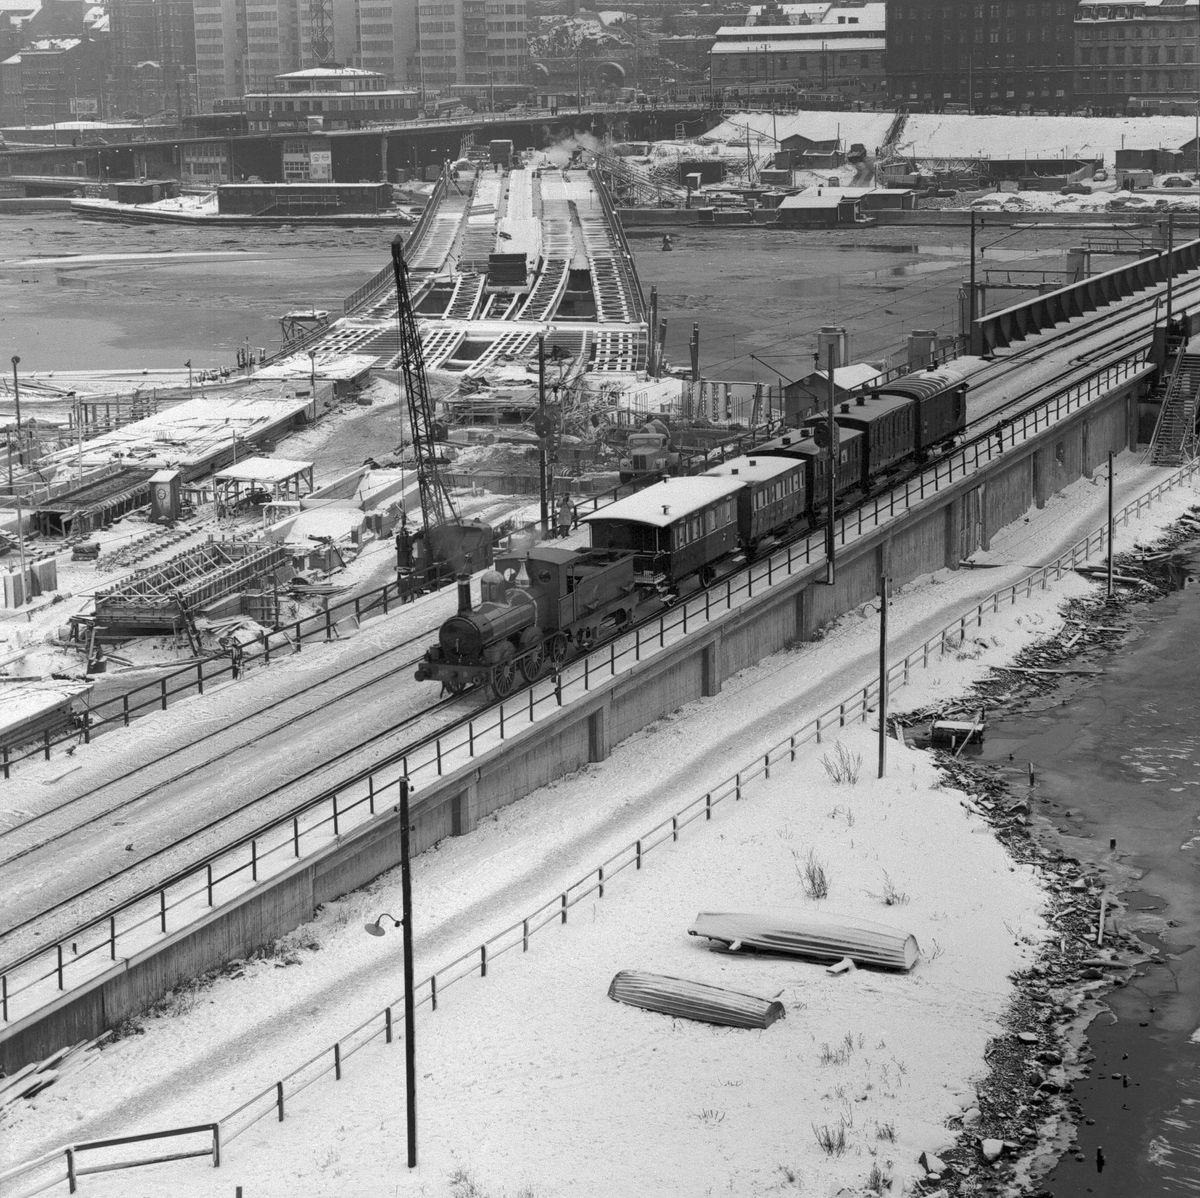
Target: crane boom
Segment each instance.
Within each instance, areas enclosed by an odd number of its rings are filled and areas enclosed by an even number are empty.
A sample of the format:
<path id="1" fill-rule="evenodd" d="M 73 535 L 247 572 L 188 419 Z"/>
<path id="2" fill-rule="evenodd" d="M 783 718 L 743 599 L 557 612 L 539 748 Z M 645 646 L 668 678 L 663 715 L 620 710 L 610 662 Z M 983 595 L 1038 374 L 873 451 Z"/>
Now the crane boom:
<path id="1" fill-rule="evenodd" d="M 434 413 L 409 286 L 409 271 L 403 256 L 402 238 L 398 235 L 392 240 L 392 258 L 396 284 L 399 330 L 400 362 L 410 418 L 410 433 L 417 464 L 420 500 L 424 525 L 427 532 L 444 525 L 458 522 L 458 516 L 438 465 L 436 445 L 433 433 Z"/>

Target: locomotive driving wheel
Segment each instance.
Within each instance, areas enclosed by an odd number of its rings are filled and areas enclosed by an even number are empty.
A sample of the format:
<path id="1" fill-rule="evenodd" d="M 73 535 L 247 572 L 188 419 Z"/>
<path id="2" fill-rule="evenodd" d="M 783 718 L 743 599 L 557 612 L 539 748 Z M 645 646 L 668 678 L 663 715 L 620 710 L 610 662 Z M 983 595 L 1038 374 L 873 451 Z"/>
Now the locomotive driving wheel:
<path id="1" fill-rule="evenodd" d="M 542 643 L 524 655 L 520 662 L 520 669 L 526 681 L 532 683 L 538 679 L 544 671 L 546 666 L 546 645 Z"/>
<path id="2" fill-rule="evenodd" d="M 498 664 L 493 667 L 490 680 L 492 689 L 498 698 L 503 699 L 511 693 L 514 687 L 516 670 L 512 661 L 506 661 Z"/>
<path id="3" fill-rule="evenodd" d="M 559 633 L 552 636 L 546 645 L 546 654 L 552 668 L 556 671 L 561 668 L 567 656 L 568 646 L 567 638 L 563 634 Z"/>

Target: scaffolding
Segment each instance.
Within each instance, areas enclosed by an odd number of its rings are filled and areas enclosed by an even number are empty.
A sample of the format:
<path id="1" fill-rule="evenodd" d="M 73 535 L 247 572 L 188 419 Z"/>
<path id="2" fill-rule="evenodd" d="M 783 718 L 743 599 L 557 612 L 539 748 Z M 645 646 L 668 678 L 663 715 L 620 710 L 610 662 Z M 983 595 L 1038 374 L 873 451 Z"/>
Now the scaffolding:
<path id="1" fill-rule="evenodd" d="M 290 563 L 292 551 L 287 545 L 232 541 L 209 543 L 183 552 L 161 565 L 139 571 L 109 590 L 96 593 L 96 624 L 123 631 L 155 633 L 178 631 L 206 607 L 231 594 L 246 590 Z"/>

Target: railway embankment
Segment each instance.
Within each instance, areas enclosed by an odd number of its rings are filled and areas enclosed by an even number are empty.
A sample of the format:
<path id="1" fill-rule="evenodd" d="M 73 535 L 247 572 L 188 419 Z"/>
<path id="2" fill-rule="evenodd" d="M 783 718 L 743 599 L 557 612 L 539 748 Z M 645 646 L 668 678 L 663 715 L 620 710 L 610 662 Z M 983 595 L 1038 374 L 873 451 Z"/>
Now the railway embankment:
<path id="1" fill-rule="evenodd" d="M 660 653 L 624 655 L 621 666 L 583 680 L 583 694 L 518 732 L 472 746 L 469 754 L 444 755 L 441 742 L 425 746 L 423 771 L 415 771 L 412 758 L 386 763 L 390 773 L 367 771 L 343 788 L 343 811 L 352 790 L 361 813 L 364 794 L 386 796 L 402 769 L 415 778 L 414 847 L 420 852 L 447 836 L 467 834 L 487 815 L 574 770 L 605 759 L 615 744 L 685 704 L 718 693 L 726 680 L 789 644 L 811 640 L 832 620 L 871 599 L 885 570 L 896 586 L 950 568 L 990 545 L 992 538 L 1080 477 L 1091 476 L 1111 452 L 1132 446 L 1136 438 L 1138 395 L 1149 373 L 1135 370 L 1056 420 L 1032 425 L 1022 439 L 1011 430 L 1004 447 L 936 487 L 906 490 L 906 502 L 894 516 L 876 504 L 874 522 L 846 529 L 839 551 L 835 585 L 826 585 L 824 562 L 788 559 L 786 571 L 772 559 L 754 565 L 736 607 L 716 605 Z M 301 854 L 298 833 L 295 862 L 222 901 L 213 898 L 197 917 L 126 957 L 113 943 L 113 965 L 12 1022 L 0 1034 L 0 1052 L 8 1069 L 44 1056 L 55 1047 L 99 1034 L 179 983 L 285 934 L 310 917 L 317 905 L 369 882 L 399 861 L 398 821 L 382 797 L 373 818 L 339 828 L 334 791 L 333 837 L 318 837 L 314 851 Z"/>
<path id="2" fill-rule="evenodd" d="M 1001 853 L 982 815 L 990 797 L 973 784 L 936 783 L 923 757 L 892 744 L 887 785 L 871 781 L 873 736 L 841 727 L 835 701 L 870 671 L 879 621 L 866 604 L 838 619 L 819 641 L 797 644 L 726 681 L 721 692 L 653 723 L 601 761 L 484 820 L 477 836 L 456 838 L 417 862 L 418 977 L 445 965 L 436 1013 L 421 1007 L 422 1170 L 467 1169 L 487 1186 L 533 1183 L 534 1192 L 563 1192 L 555 1162 L 626 1189 L 623 1171 L 661 1158 L 639 1138 L 644 1126 L 675 1156 L 655 1188 L 680 1193 L 699 1175 L 773 1176 L 786 1165 L 807 1187 L 862 1184 L 874 1162 L 898 1186 L 925 1178 L 919 1154 L 940 1155 L 949 1172 L 939 1184 L 957 1185 L 955 1131 L 990 1102 L 973 1084 L 990 1034 L 999 1042 L 1031 1030 L 1032 1007 L 1000 1024 L 1010 972 L 1029 970 L 1051 930 L 1041 925 L 1039 884 L 1067 890 L 1083 869 L 1044 871 L 1036 859 Z M 395 908 L 398 880 L 392 875 L 324 906 L 321 917 L 264 959 L 245 962 L 209 985 L 177 987 L 170 1018 L 150 1018 L 53 1102 L 13 1126 L 38 1131 L 30 1151 L 58 1142 L 229 1115 L 221 1177 L 275 1194 L 301 1177 L 329 1178 L 314 1158 L 314 1135 L 332 1120 L 359 1133 L 360 1153 L 339 1163 L 339 1184 L 348 1189 L 403 1149 L 396 1098 L 400 1051 L 384 1046 L 381 1007 L 395 999 L 399 954 L 361 934 L 361 920 Z M 1057 584 L 1012 587 L 1030 564 L 1092 533 L 1104 510 L 1104 489 L 1082 481 L 998 533 L 973 570 L 943 571 L 898 590 L 893 605 L 894 640 L 912 668 L 893 668 L 894 686 L 908 679 L 912 704 L 928 708 L 1063 626 L 1059 606 L 1088 587 L 1070 568 Z M 831 880 L 830 900 L 916 931 L 926 957 L 908 979 L 861 972 L 839 980 L 817 966 L 723 958 L 701 952 L 680 928 L 707 904 L 802 893 L 793 848 L 802 860 L 814 847 Z M 766 993 L 785 988 L 790 1017 L 753 1047 L 688 1025 L 667 1034 L 649 1016 L 616 1014 L 602 994 L 614 968 L 662 968 Z M 742 793 L 681 828 L 675 845 L 668 815 L 728 771 L 746 765 Z M 602 860 L 606 894 L 580 894 L 563 926 L 554 901 L 530 922 L 529 957 L 521 953 L 521 918 Z M 866 759 L 859 786 L 831 786 L 819 762 L 839 738 Z M 181 1195 L 205 1193 L 214 1176 L 201 1163 L 143 1175 Z M 1165 475 L 1125 460 L 1116 489 L 1122 508 Z M 793 766 L 785 735 L 833 703 L 822 746 L 799 744 Z M 1190 479 L 1160 496 L 1145 526 L 1155 526 L 1196 501 Z M 639 1111 L 622 1134 L 628 1150 L 613 1158 L 609 1119 L 617 1090 Z M 1002 1165 L 993 1170 L 970 1139 L 978 1170 L 992 1185 L 1015 1178 L 1018 1156 L 1002 1144 Z M 933 628 L 997 581 L 1006 588 L 996 608 L 980 599 L 940 641 Z M 837 1131 L 843 1120 L 848 1151 L 825 1157 L 809 1123 Z M 515 921 L 515 933 L 481 957 L 475 936 Z M 1118 528 L 1122 548 L 1143 532 L 1140 504 Z M 751 756 L 784 738 L 767 782 Z M 641 836 L 642 870 L 626 850 L 621 871 L 604 859 Z M 932 635 L 948 652 L 931 651 L 929 670 L 913 640 Z M 276 1121 L 274 1078 L 285 1078 L 286 1121 Z M 987 1123 L 1022 1148 L 1032 1115 L 1013 1130 Z M 334 1082 L 331 1043 L 342 1037 L 342 1081 Z M 870 695 L 845 718 L 870 722 Z M 112 1116 L 112 1085 L 129 1098 Z M 848 1032 L 853 1045 L 844 1060 L 833 1055 Z M 464 1142 L 463 1124 L 490 1131 Z M 765 1099 L 756 1076 L 775 1078 Z M 888 905 L 883 868 L 897 891 Z M 266 1092 L 235 1116 L 257 1086 Z M 1081 915 L 1097 896 L 1080 894 Z M 995 884 L 977 885 L 983 867 Z M 90 1096 L 109 1095 L 98 1112 Z"/>

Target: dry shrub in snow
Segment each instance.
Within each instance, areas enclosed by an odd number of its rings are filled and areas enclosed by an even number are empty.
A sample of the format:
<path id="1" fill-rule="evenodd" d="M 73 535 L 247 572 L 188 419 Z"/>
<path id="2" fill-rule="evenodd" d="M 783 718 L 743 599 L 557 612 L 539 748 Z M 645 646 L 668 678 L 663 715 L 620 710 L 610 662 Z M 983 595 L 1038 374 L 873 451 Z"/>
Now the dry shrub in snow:
<path id="1" fill-rule="evenodd" d="M 451 1198 L 505 1198 L 505 1191 L 501 1191 L 495 1194 L 481 1187 L 470 1173 L 462 1169 L 457 1169 L 450 1177 L 450 1190 Z M 535 1191 L 530 1187 L 526 1186 L 515 1192 L 513 1198 L 537 1198 Z"/>
<path id="2" fill-rule="evenodd" d="M 888 872 L 884 869 L 883 874 L 884 885 L 882 893 L 867 892 L 870 897 L 890 906 L 896 905 L 900 906 L 905 905 L 911 900 L 907 892 L 900 891 L 891 880 Z"/>
<path id="3" fill-rule="evenodd" d="M 817 900 L 827 898 L 829 891 L 829 881 L 823 863 L 816 857 L 815 850 L 811 849 L 802 861 L 796 850 L 791 850 L 796 870 L 801 880 L 805 895 L 810 899 Z"/>
<path id="4" fill-rule="evenodd" d="M 822 756 L 822 764 L 829 778 L 836 784 L 854 785 L 858 782 L 862 764 L 862 755 L 848 750 L 840 740 L 835 746 L 833 756 L 826 754 Z"/>
<path id="5" fill-rule="evenodd" d="M 846 1127 L 844 1121 L 840 1121 L 833 1129 L 828 1125 L 812 1125 L 817 1142 L 821 1149 L 829 1156 L 841 1156 L 846 1150 Z"/>

